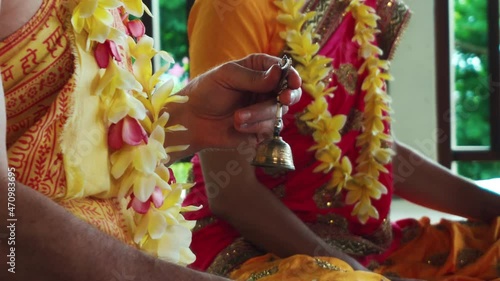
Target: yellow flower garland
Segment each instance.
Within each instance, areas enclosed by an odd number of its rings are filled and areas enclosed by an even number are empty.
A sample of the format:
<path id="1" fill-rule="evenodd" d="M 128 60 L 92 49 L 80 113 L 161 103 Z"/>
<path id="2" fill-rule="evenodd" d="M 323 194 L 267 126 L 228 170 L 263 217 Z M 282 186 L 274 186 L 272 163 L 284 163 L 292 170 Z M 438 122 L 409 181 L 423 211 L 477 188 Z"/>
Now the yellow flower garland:
<path id="1" fill-rule="evenodd" d="M 320 46 L 313 40 L 319 36 L 314 31 L 311 25 L 305 27 L 305 23 L 316 15 L 316 12 L 301 13 L 301 8 L 305 5 L 305 0 L 279 0 L 274 3 L 280 10 L 277 20 L 286 26 L 286 31 L 280 34 L 287 44 L 287 52 L 291 54 L 294 60 L 299 63 L 296 68 L 303 80 L 303 87 L 314 99 L 300 118 L 313 130 L 313 138 L 316 143 L 310 150 L 315 150 L 315 157 L 320 164 L 315 168 L 314 172 L 331 173 L 331 179 L 327 188 L 336 189 L 337 193 L 343 189 L 347 189 L 346 203 L 351 205 L 355 204 L 352 215 L 357 216 L 360 222 L 365 223 L 370 217 L 379 219 L 378 212 L 371 203 L 372 199 L 376 200 L 387 193 L 387 189 L 378 179 L 380 174 L 389 172 L 384 166 L 390 162 L 393 151 L 389 148 L 382 148 L 383 142 L 392 142 L 391 136 L 385 133 L 384 121 L 390 122 L 390 99 L 385 90 L 385 81 L 392 78 L 387 72 L 390 64 L 386 61 L 379 58 L 383 51 L 373 43 L 378 32 L 377 25 L 378 17 L 375 10 L 364 3 L 364 0 L 351 0 L 346 12 L 350 12 L 356 21 L 353 41 L 359 44 L 359 58 L 365 60 L 357 73 L 367 75 L 362 84 L 362 91 L 366 92 L 364 99 L 365 103 L 365 108 L 362 132 L 358 137 L 356 145 L 360 150 L 360 155 L 356 160 L 355 175 L 351 162 L 348 157 L 342 156 L 342 152 L 336 144 L 340 141 L 341 136 L 339 132 L 345 124 L 347 116 L 343 115 L 330 116 L 326 96 L 332 96 L 336 88 L 328 88 L 328 84 L 324 82 L 333 72 L 331 65 L 333 59 L 317 54 Z"/>
<path id="2" fill-rule="evenodd" d="M 75 40 L 86 42 L 86 52 L 96 53 L 97 63 L 102 70 L 96 74 L 97 85 L 95 95 L 99 95 L 109 128 L 125 120 L 132 120 L 132 125 L 144 131 L 144 137 L 137 142 L 110 147 L 111 176 L 113 180 L 113 188 L 118 198 L 130 200 L 129 207 L 134 199 L 146 209 L 142 212 L 135 210 L 131 224 L 134 240 L 140 248 L 157 257 L 176 263 L 184 265 L 194 262 L 195 257 L 189 248 L 191 240 L 191 230 L 196 222 L 185 220 L 180 212 L 197 210 L 195 207 L 181 207 L 181 192 L 193 185 L 175 183 L 164 163 L 169 161 L 168 153 L 186 149 L 188 146 L 164 147 L 165 133 L 186 129 L 180 125 L 167 126 L 169 119 L 169 113 L 159 114 L 166 104 L 187 102 L 187 97 L 177 96 L 172 93 L 173 85 L 171 81 L 159 85 L 160 77 L 168 68 L 164 67 L 153 74 L 151 60 L 157 54 L 169 62 L 173 61 L 166 52 L 158 51 L 153 48 L 153 39 L 145 35 L 135 38 L 114 27 L 116 17 L 112 11 L 120 11 L 124 24 L 128 22 L 128 14 L 141 18 L 144 12 L 149 12 L 141 0 L 86 0 L 78 3 L 73 12 L 72 23 L 75 33 Z M 113 47 L 119 46 L 131 54 L 132 62 L 132 71 L 124 64 L 120 63 L 121 59 L 116 49 L 110 49 L 109 56 L 98 56 L 97 51 L 104 45 Z M 137 19 L 133 23 L 137 28 Z"/>

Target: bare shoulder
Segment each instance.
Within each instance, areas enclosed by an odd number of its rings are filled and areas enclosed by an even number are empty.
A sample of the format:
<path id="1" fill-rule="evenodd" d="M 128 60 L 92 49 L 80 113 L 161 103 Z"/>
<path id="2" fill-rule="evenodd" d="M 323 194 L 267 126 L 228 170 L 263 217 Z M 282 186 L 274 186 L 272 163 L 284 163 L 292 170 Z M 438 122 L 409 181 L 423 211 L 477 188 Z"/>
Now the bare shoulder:
<path id="1" fill-rule="evenodd" d="M 0 41 L 4 39 L 11 34 L 26 24 L 35 14 L 41 5 L 44 0 L 24 0 L 23 1 L 15 0 L 0 0 L 0 26 L 3 26 L 0 30 Z M 46 2 L 51 0 L 45 0 Z"/>

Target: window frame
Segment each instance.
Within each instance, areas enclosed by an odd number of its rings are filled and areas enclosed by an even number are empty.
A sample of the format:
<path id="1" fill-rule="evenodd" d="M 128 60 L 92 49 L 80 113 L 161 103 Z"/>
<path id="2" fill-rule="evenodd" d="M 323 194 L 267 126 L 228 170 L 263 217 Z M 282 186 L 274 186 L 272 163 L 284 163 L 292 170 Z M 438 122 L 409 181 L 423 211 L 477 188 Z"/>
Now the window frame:
<path id="1" fill-rule="evenodd" d="M 435 25 L 436 71 L 437 125 L 440 136 L 438 144 L 438 161 L 441 165 L 451 168 L 453 161 L 491 161 L 500 160 L 500 82 L 500 69 L 499 34 L 500 30 L 499 25 L 499 0 L 488 0 L 488 57 L 491 62 L 499 62 L 489 64 L 489 72 L 492 78 L 488 81 L 489 85 L 490 93 L 489 99 L 490 103 L 490 147 L 468 147 L 464 146 L 456 147 L 452 147 L 452 124 L 451 99 L 453 87 L 452 72 L 454 70 L 451 64 L 451 55 L 453 50 L 452 41 L 452 35 L 454 34 L 450 0 L 435 0 Z"/>

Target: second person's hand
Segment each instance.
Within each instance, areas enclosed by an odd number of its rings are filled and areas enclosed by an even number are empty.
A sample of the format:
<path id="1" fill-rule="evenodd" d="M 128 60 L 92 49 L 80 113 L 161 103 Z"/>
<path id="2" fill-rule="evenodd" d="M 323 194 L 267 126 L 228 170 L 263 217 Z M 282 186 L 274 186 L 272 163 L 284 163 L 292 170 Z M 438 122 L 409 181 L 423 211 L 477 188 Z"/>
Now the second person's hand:
<path id="1" fill-rule="evenodd" d="M 263 54 L 253 54 L 241 60 L 224 64 L 194 79 L 181 93 L 189 96 L 189 100 L 183 109 L 189 111 L 187 114 L 181 114 L 189 120 L 178 122 L 186 125 L 193 135 L 191 144 L 197 150 L 208 148 L 235 148 L 243 141 L 253 144 L 257 144 L 257 135 L 267 134 L 271 135 L 274 125 L 276 113 L 276 91 L 281 75 L 281 69 L 278 64 L 282 59 Z M 288 106 L 298 102 L 301 96 L 301 80 L 296 70 L 292 68 L 288 75 L 288 88 L 280 93 L 279 100 L 284 106 L 285 113 Z"/>

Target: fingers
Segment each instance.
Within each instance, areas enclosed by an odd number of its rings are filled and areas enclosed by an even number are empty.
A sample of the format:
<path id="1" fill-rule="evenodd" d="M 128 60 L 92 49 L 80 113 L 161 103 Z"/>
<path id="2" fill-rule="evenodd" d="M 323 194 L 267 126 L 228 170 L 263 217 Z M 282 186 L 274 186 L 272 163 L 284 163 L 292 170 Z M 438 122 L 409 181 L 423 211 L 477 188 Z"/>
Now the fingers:
<path id="1" fill-rule="evenodd" d="M 292 67 L 289 72 L 288 77 L 288 88 L 291 89 L 298 89 L 301 87 L 302 83 L 301 77 L 300 76 L 296 69 Z"/>
<path id="2" fill-rule="evenodd" d="M 235 113 L 234 122 L 234 126 L 237 131 L 241 133 L 254 134 L 261 135 L 269 137 L 273 133 L 276 120 L 276 114 L 278 109 L 276 101 L 268 100 L 268 101 L 253 105 L 240 110 Z M 282 114 L 284 115 L 288 110 L 288 106 L 282 106 Z"/>
<path id="3" fill-rule="evenodd" d="M 268 101 L 257 103 L 239 110 L 235 112 L 234 119 L 235 127 L 243 129 L 250 126 L 250 125 L 268 120 L 275 120 L 276 116 L 277 108 L 277 104 L 275 100 L 266 100 Z"/>
<path id="4" fill-rule="evenodd" d="M 281 75 L 281 69 L 278 63 L 281 59 L 262 54 L 257 55 L 252 55 L 242 60 L 228 63 L 221 65 L 214 74 L 216 77 L 215 79 L 225 87 L 242 92 L 261 93 L 274 93 L 278 85 Z M 296 70 L 292 68 L 289 72 L 288 77 L 288 89 L 298 89 L 301 85 L 301 79 Z"/>
<path id="5" fill-rule="evenodd" d="M 234 62 L 246 68 L 254 69 L 255 70 L 260 71 L 264 71 L 268 70 L 271 66 L 276 65 L 281 61 L 281 59 L 277 57 L 272 56 L 265 54 L 261 53 L 263 54 L 252 54 L 240 60 Z"/>
<path id="6" fill-rule="evenodd" d="M 234 125 L 237 130 L 244 133 L 252 133 L 256 134 L 273 132 L 274 128 L 274 124 L 276 120 L 276 115 L 278 108 L 275 99 L 260 102 L 236 111 L 234 117 Z M 300 88 L 295 90 L 288 90 L 283 92 L 280 96 L 280 101 L 282 104 L 282 114 L 285 115 L 288 111 L 288 106 L 299 101 L 302 93 Z"/>
<path id="7" fill-rule="evenodd" d="M 273 66 L 279 64 L 283 59 L 265 54 L 252 54 L 243 59 L 235 62 L 241 65 L 241 66 L 259 71 L 266 71 Z M 288 77 L 288 87 L 291 89 L 296 89 L 301 87 L 302 82 L 300 77 L 297 71 L 292 67 L 289 72 Z"/>
<path id="8" fill-rule="evenodd" d="M 243 59 L 234 62 L 244 67 L 258 71 L 266 71 L 275 65 L 279 64 L 283 59 L 265 54 L 252 54 Z M 291 89 L 297 89 L 301 87 L 302 82 L 300 77 L 297 71 L 292 67 L 289 72 L 288 77 L 288 87 Z M 277 83 L 279 80 L 279 76 L 278 78 Z"/>
<path id="9" fill-rule="evenodd" d="M 302 93 L 301 87 L 297 89 L 293 90 L 286 90 L 281 93 L 279 97 L 280 102 L 284 105 L 292 105 L 296 103 L 300 100 Z"/>
<path id="10" fill-rule="evenodd" d="M 256 70 L 242 66 L 234 62 L 230 62 L 220 66 L 215 73 L 216 77 L 215 78 L 217 82 L 222 84 L 223 87 L 241 92 L 258 93 L 272 93 L 277 87 L 281 72 L 280 68 L 277 64 L 272 66 L 267 71 L 262 71 Z"/>

